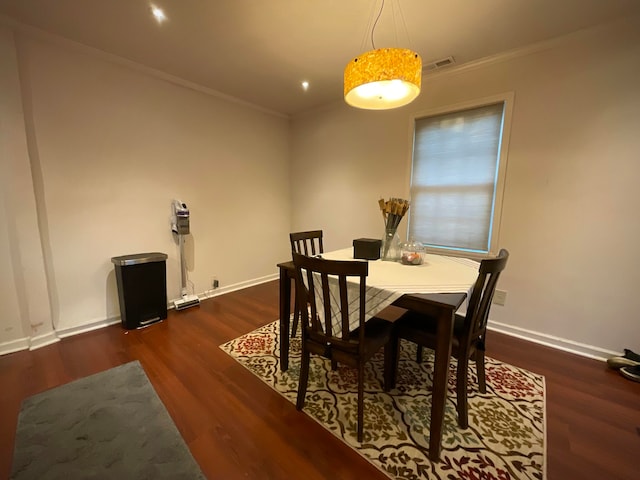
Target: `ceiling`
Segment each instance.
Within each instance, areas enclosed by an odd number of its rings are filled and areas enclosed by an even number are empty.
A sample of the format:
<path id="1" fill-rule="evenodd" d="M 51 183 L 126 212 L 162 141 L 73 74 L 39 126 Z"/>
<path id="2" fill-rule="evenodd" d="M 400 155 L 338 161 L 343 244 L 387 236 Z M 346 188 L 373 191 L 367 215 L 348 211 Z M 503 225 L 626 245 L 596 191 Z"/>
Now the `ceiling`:
<path id="1" fill-rule="evenodd" d="M 159 25 L 151 15 L 150 2 L 146 0 L 0 0 L 0 23 L 13 25 L 16 21 L 124 58 L 275 112 L 292 115 L 342 98 L 342 76 L 345 65 L 358 54 L 371 49 L 371 26 L 383 0 L 153 0 L 154 4 L 163 9 L 168 19 Z M 640 0 L 387 0 L 375 30 L 375 47 L 408 47 L 420 53 L 424 64 L 450 56 L 454 57 L 457 65 L 525 46 L 630 15 L 640 15 Z M 300 86 L 305 79 L 310 85 L 306 93 Z"/>

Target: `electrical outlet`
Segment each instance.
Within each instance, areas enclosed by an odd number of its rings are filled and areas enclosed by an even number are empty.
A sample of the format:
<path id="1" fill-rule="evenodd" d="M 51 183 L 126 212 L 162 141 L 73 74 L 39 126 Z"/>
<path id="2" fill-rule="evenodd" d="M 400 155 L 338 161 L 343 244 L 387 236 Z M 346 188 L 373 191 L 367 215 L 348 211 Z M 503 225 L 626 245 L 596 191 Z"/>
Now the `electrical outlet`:
<path id="1" fill-rule="evenodd" d="M 499 305 L 504 306 L 506 302 L 507 291 L 496 289 L 493 298 L 492 303 Z"/>
<path id="2" fill-rule="evenodd" d="M 218 277 L 214 277 L 216 276 L 212 277 L 212 289 L 216 289 L 219 288 L 219 282 L 217 278 Z"/>

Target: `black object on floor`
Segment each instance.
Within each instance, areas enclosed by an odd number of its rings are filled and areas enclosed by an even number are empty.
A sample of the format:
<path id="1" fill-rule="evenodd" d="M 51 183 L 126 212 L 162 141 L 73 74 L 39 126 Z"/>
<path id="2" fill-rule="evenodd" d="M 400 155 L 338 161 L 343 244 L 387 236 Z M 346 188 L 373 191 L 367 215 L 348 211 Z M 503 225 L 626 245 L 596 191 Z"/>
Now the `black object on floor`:
<path id="1" fill-rule="evenodd" d="M 633 381 L 640 382 L 640 365 L 638 365 L 634 366 L 622 367 L 620 370 L 621 375 L 626 378 Z"/>
<path id="2" fill-rule="evenodd" d="M 623 356 L 618 356 L 612 357 L 607 359 L 607 364 L 610 368 L 615 369 L 619 369 L 623 367 L 632 367 L 640 365 L 640 355 L 628 349 L 624 349 L 624 353 Z"/>
<path id="3" fill-rule="evenodd" d="M 638 354 L 628 349 L 624 349 L 624 357 L 629 359 L 640 363 L 640 354 Z"/>

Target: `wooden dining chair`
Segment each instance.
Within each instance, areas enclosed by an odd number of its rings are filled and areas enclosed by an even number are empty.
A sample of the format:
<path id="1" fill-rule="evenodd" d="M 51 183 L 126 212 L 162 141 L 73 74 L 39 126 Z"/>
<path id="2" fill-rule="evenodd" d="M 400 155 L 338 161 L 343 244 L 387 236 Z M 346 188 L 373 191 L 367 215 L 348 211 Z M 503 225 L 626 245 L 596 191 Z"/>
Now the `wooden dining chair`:
<path id="1" fill-rule="evenodd" d="M 296 271 L 296 293 L 300 305 L 309 304 L 309 309 L 301 309 L 302 331 L 302 351 L 300 375 L 297 397 L 296 407 L 299 411 L 304 407 L 309 374 L 311 354 L 318 355 L 358 370 L 357 415 L 357 440 L 362 443 L 363 435 L 364 389 L 364 370 L 366 362 L 382 347 L 386 347 L 391 339 L 393 323 L 374 317 L 365 322 L 366 303 L 365 297 L 368 262 L 327 260 L 293 253 L 293 259 Z M 359 305 L 352 314 L 357 316 L 356 328 L 350 328 L 350 305 Z M 355 290 L 348 291 L 347 280 L 356 285 Z M 331 319 L 333 311 L 336 319 Z"/>
<path id="2" fill-rule="evenodd" d="M 467 397 L 469 360 L 475 360 L 479 391 L 486 394 L 485 357 L 486 327 L 492 300 L 499 277 L 506 266 L 509 255 L 507 249 L 501 249 L 497 257 L 481 261 L 477 278 L 470 295 L 467 311 L 464 316 L 456 314 L 454 324 L 452 348 L 452 355 L 458 360 L 456 388 L 457 396 L 458 424 L 463 428 L 468 428 L 468 408 Z M 418 362 L 421 361 L 422 346 L 435 350 L 437 342 L 436 332 L 437 320 L 409 311 L 394 323 L 393 346 L 390 350 L 392 368 L 397 369 L 397 360 L 400 339 L 405 339 L 418 344 Z M 392 388 L 396 385 L 388 385 Z"/>
<path id="3" fill-rule="evenodd" d="M 301 254 L 308 256 L 315 256 L 324 253 L 323 244 L 323 230 L 314 230 L 312 231 L 306 231 L 290 233 L 291 252 Z M 300 313 L 296 295 L 294 299 L 294 316 L 291 333 L 291 337 L 295 337 L 298 327 Z"/>

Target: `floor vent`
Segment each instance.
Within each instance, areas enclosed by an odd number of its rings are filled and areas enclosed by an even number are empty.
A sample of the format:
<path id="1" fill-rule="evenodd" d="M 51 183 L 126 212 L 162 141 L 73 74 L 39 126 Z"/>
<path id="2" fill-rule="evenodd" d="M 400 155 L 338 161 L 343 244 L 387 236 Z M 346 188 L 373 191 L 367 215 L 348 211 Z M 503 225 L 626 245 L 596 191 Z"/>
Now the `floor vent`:
<path id="1" fill-rule="evenodd" d="M 423 67 L 423 71 L 432 71 L 444 68 L 455 64 L 455 60 L 453 56 L 450 56 L 445 58 L 437 60 L 427 64 Z"/>

